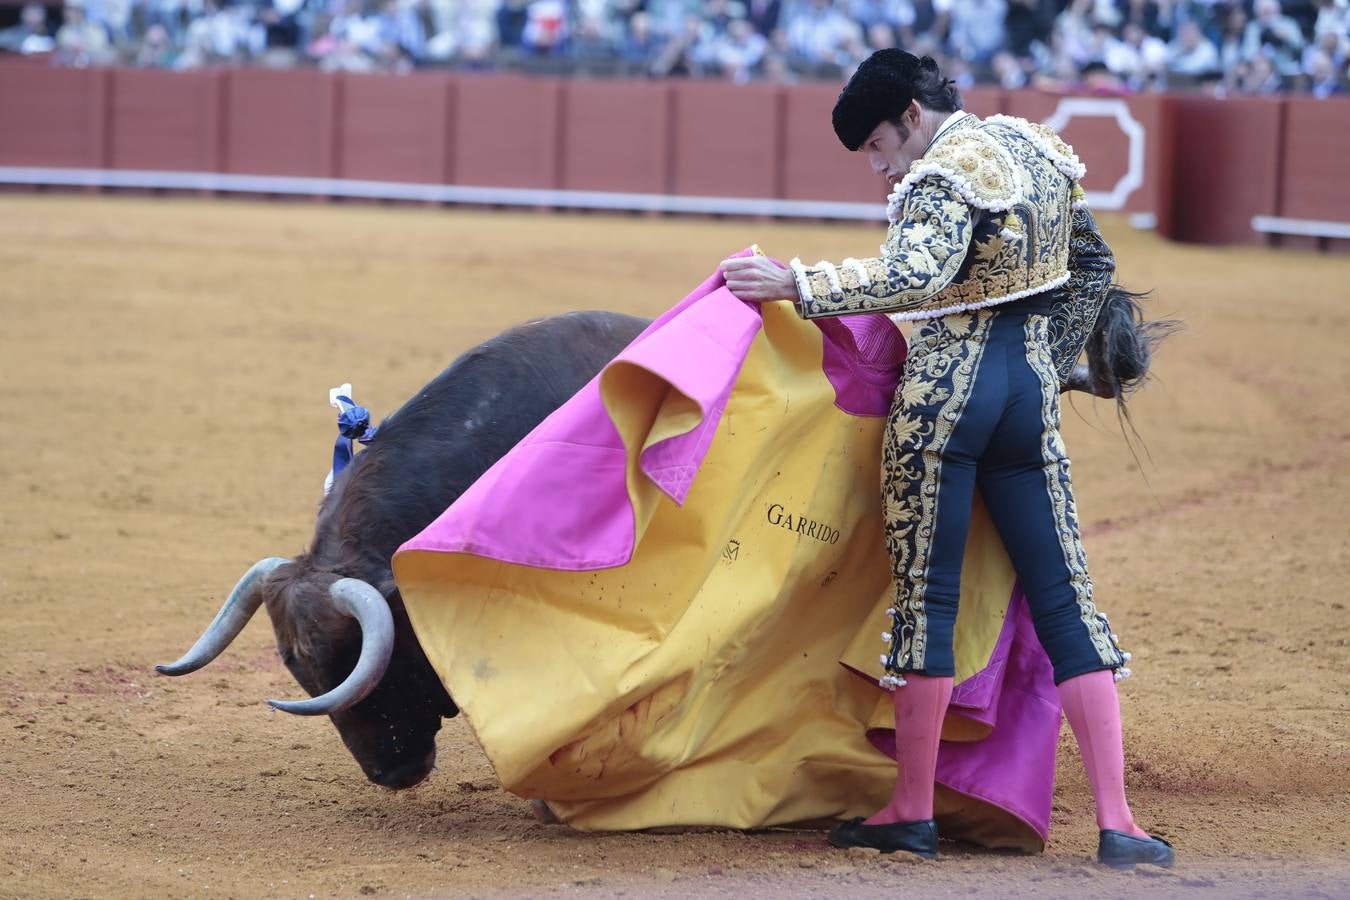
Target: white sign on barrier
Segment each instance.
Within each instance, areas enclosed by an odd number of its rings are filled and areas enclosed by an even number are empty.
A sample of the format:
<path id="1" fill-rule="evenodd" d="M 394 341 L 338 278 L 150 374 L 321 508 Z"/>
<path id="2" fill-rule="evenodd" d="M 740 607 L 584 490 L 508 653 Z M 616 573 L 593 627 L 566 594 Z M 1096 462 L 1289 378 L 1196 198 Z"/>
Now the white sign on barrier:
<path id="1" fill-rule="evenodd" d="M 1110 192 L 1086 191 L 1088 201 L 1094 208 L 1106 210 L 1122 210 L 1130 195 L 1143 184 L 1145 169 L 1145 133 L 1143 125 L 1133 116 L 1126 102 L 1121 99 L 1095 98 L 1063 98 L 1053 114 L 1042 123 L 1059 133 L 1074 117 L 1102 117 L 1114 119 L 1129 142 L 1126 172 Z"/>

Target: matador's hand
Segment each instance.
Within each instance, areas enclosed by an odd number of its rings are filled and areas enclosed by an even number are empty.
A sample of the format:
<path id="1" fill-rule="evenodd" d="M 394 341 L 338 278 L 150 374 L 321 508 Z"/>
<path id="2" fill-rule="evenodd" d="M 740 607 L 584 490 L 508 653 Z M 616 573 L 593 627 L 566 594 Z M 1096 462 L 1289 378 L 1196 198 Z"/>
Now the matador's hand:
<path id="1" fill-rule="evenodd" d="M 768 302 L 797 298 L 796 282 L 791 270 L 781 268 L 764 256 L 726 258 L 719 266 L 730 290 L 741 300 L 753 302 Z"/>

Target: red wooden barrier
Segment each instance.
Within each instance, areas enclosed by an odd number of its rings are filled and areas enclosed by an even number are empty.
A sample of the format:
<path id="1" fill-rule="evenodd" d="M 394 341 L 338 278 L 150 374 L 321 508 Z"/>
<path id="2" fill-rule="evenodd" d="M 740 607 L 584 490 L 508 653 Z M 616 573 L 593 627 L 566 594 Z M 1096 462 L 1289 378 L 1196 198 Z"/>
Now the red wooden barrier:
<path id="1" fill-rule="evenodd" d="M 18 65 L 7 65 L 0 69 L 0 163 L 16 166 L 61 167 L 101 167 L 107 165 L 108 90 L 112 73 L 107 70 L 87 70 L 40 68 Z"/>
<path id="2" fill-rule="evenodd" d="M 673 83 L 673 193 L 687 195 L 765 198 L 782 197 L 780 167 L 785 139 L 782 94 L 779 87 L 758 84 L 738 85 L 725 82 Z"/>
<path id="3" fill-rule="evenodd" d="M 228 72 L 225 124 L 225 171 L 242 174 L 332 177 L 337 174 L 336 118 L 338 109 L 338 78 L 334 76 L 310 70 L 280 71 L 257 69 L 239 69 Z"/>
<path id="4" fill-rule="evenodd" d="M 1270 98 L 1232 98 L 1220 102 L 1197 94 L 1175 97 L 1174 143 L 1174 200 L 1171 236 L 1179 240 L 1212 243 L 1260 243 L 1262 236 L 1251 228 L 1254 215 L 1275 215 L 1277 208 L 1280 142 L 1283 101 Z"/>
<path id="5" fill-rule="evenodd" d="M 787 199 L 844 202 L 883 202 L 890 187 L 882 177 L 872 172 L 866 154 L 849 152 L 839 141 L 833 130 L 831 111 L 839 91 L 839 85 L 797 85 L 784 92 L 785 139 L 777 149 L 783 159 L 783 197 Z"/>
<path id="6" fill-rule="evenodd" d="M 1153 215 L 1164 234 L 1170 226 L 1171 198 L 1172 112 L 1168 96 L 1144 95 L 1126 98 L 1068 98 L 1024 89 L 1007 93 L 1007 114 L 1055 125 L 1089 170 L 1083 185 L 1089 191 L 1115 194 L 1111 200 L 1095 204 L 1099 209 L 1116 209 Z M 1131 164 L 1132 144 L 1136 155 L 1136 166 Z"/>
<path id="7" fill-rule="evenodd" d="M 219 72 L 194 72 L 168 77 L 163 72 L 121 69 L 112 72 L 112 95 L 110 127 L 110 167 L 124 169 L 218 172 L 222 170 L 224 75 Z"/>
<path id="8" fill-rule="evenodd" d="M 447 74 L 418 74 L 405 77 L 382 75 L 344 75 L 339 94 L 337 169 L 340 178 L 437 184 L 450 181 L 449 161 L 452 136 L 452 81 Z"/>
<path id="9" fill-rule="evenodd" d="M 489 75 L 336 76 L 313 71 L 237 70 L 187 73 L 62 69 L 0 63 L 0 166 L 217 172 L 501 187 L 846 202 L 879 202 L 886 191 L 862 158 L 839 147 L 828 118 L 838 85 L 738 86 L 723 82 L 572 81 Z M 1350 100 L 1243 98 L 1220 101 L 1196 95 L 1081 98 L 976 87 L 964 92 L 967 108 L 983 116 L 1000 111 L 1058 124 L 1089 168 L 1085 186 L 1107 199 L 1097 206 L 1153 214 L 1162 233 L 1205 242 L 1260 241 L 1250 224 L 1254 215 L 1346 222 L 1350 214 Z"/>
<path id="10" fill-rule="evenodd" d="M 1308 98 L 1291 98 L 1286 103 L 1286 121 L 1283 136 L 1283 165 L 1281 171 L 1281 192 L 1280 215 L 1294 218 L 1344 222 L 1350 220 L 1350 100 L 1338 99 L 1319 100 Z"/>
<path id="11" fill-rule="evenodd" d="M 502 187 L 551 189 L 557 186 L 560 124 L 560 84 L 557 79 L 476 75 L 457 78 L 453 135 L 453 181 L 458 184 Z"/>
<path id="12" fill-rule="evenodd" d="M 666 84 L 640 81 L 585 80 L 569 82 L 562 93 L 560 187 L 570 190 L 605 191 L 660 194 L 669 193 L 671 105 L 670 90 Z"/>
<path id="13" fill-rule="evenodd" d="M 975 86 L 961 91 L 964 109 L 983 118 L 992 115 L 1008 112 L 1007 105 L 1007 95 L 1002 89 L 986 86 Z"/>

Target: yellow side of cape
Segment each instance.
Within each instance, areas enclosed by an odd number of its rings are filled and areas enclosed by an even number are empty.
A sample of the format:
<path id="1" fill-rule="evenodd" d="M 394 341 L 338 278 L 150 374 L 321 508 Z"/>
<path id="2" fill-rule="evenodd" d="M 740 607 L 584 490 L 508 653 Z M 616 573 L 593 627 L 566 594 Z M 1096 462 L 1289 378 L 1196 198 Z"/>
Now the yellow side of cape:
<path id="1" fill-rule="evenodd" d="M 570 573 L 529 568 L 461 554 L 406 552 L 397 557 L 396 576 L 422 647 L 475 732 L 504 786 L 523 797 L 544 799 L 561 819 L 578 829 L 623 830 L 690 824 L 750 828 L 871 813 L 890 796 L 895 763 L 868 744 L 867 727 L 892 727 L 891 697 L 841 663 L 878 678 L 892 587 L 881 527 L 879 480 L 883 419 L 851 416 L 836 408 L 834 390 L 822 373 L 823 335 L 782 303 L 763 307 L 764 320 L 686 502 L 679 508 L 640 475 L 636 458 L 652 440 L 687 429 L 699 410 L 652 373 L 618 363 L 601 380 L 606 406 L 625 440 L 639 542 L 629 564 L 610 570 Z M 968 677 L 988 663 L 1006 611 L 1014 572 L 979 507 L 967 554 L 957 632 L 957 678 Z M 1040 848 L 1030 828 L 976 801 L 939 795 L 994 844 Z M 816 525 L 814 538 L 796 530 L 801 517 Z"/>

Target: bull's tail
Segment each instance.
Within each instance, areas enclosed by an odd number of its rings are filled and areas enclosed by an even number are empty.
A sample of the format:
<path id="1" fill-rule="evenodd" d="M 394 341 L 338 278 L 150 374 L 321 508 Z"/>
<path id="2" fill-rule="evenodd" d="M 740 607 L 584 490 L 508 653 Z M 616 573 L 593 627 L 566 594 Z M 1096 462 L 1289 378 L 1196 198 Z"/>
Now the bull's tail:
<path id="1" fill-rule="evenodd" d="M 1148 292 L 1135 293 L 1117 284 L 1108 289 L 1108 295 L 1086 347 L 1089 371 L 1097 394 L 1115 399 L 1120 412 L 1128 419 L 1125 404 L 1127 396 L 1147 381 L 1154 352 L 1163 340 L 1181 328 L 1180 320 L 1170 319 L 1149 321 L 1145 319 L 1141 302 Z"/>

